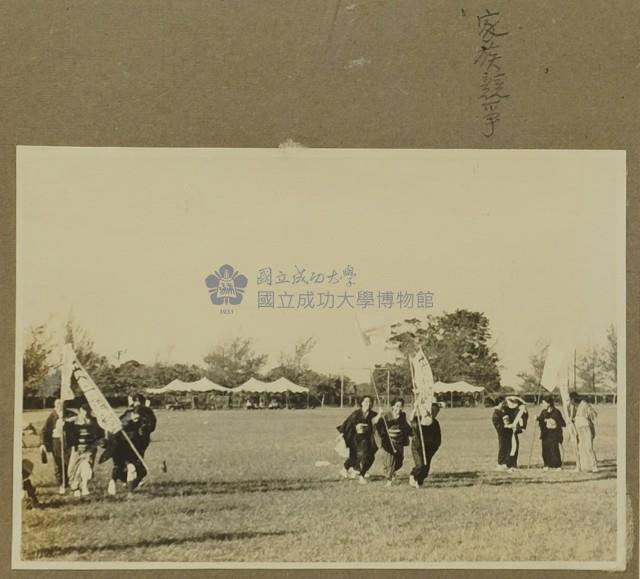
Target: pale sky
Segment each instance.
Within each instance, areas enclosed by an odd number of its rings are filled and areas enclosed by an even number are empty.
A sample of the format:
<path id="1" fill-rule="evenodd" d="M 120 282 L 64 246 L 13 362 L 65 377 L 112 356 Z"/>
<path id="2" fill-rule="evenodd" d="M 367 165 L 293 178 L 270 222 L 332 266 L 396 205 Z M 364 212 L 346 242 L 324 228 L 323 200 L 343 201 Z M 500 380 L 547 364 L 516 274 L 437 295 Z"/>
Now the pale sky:
<path id="1" fill-rule="evenodd" d="M 257 290 L 344 292 L 344 285 L 256 287 L 258 269 L 268 266 L 292 274 L 295 265 L 326 274 L 352 264 L 357 276 L 350 290 L 434 292 L 433 309 L 356 310 L 362 326 L 466 308 L 487 314 L 502 366 L 502 384 L 516 385 L 518 372 L 528 369 L 528 357 L 539 340 L 552 340 L 568 350 L 604 343 L 607 326 L 620 321 L 624 302 L 624 152 L 605 151 L 390 151 L 289 149 L 132 149 L 19 147 L 18 154 L 18 329 L 45 322 L 60 341 L 71 309 L 77 324 L 89 331 L 98 351 L 112 358 L 117 350 L 126 350 L 125 359 L 196 363 L 221 340 L 235 336 L 254 337 L 256 350 L 269 354 L 272 366 L 282 350 L 291 351 L 296 341 L 313 335 L 318 342 L 309 359 L 315 370 L 347 374 L 359 380 L 367 374 L 353 368 L 364 366 L 354 310 L 257 309 Z M 228 262 L 250 280 L 242 303 L 227 315 L 210 302 L 204 278 Z"/>

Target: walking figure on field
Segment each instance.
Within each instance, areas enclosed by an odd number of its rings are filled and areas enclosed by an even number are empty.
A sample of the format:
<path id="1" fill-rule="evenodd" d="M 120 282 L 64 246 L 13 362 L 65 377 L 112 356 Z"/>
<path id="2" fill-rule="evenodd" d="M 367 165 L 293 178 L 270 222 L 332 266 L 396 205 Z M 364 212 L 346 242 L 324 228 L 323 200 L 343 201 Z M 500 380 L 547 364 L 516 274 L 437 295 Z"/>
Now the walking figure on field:
<path id="1" fill-rule="evenodd" d="M 414 465 L 410 475 L 409 484 L 417 489 L 421 488 L 429 474 L 432 460 L 441 445 L 442 438 L 440 424 L 436 417 L 440 410 L 440 405 L 434 400 L 428 409 L 428 404 L 415 405 L 411 415 L 410 423 L 412 428 L 411 449 Z"/>
<path id="2" fill-rule="evenodd" d="M 367 395 L 360 400 L 360 407 L 351 414 L 337 429 L 342 435 L 349 451 L 349 455 L 340 474 L 344 478 L 358 478 L 361 484 L 367 483 L 365 476 L 373 464 L 377 447 L 374 437 L 374 419 L 378 414 L 372 410 L 373 401 L 371 396 Z"/>

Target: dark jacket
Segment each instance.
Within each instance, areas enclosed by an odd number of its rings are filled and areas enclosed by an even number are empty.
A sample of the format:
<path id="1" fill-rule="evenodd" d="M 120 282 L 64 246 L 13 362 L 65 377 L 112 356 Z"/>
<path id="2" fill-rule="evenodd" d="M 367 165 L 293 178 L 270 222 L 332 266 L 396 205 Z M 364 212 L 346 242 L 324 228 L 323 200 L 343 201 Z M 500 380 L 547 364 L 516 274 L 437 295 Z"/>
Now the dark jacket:
<path id="1" fill-rule="evenodd" d="M 408 445 L 412 433 L 412 429 L 407 420 L 405 412 L 401 412 L 398 418 L 393 418 L 391 412 L 385 412 L 380 420 L 376 423 L 376 442 L 378 446 L 383 448 L 388 453 L 393 454 L 403 447 Z M 393 446 L 391 443 L 389 433 L 393 436 Z"/>
<path id="2" fill-rule="evenodd" d="M 441 445 L 442 439 L 441 429 L 438 420 L 434 418 L 430 425 L 419 425 L 417 416 L 414 416 L 411 422 L 412 434 L 413 435 L 412 444 L 417 448 L 421 448 L 422 444 L 422 440 L 424 439 L 425 449 L 428 453 L 435 454 Z M 421 429 L 422 433 L 420 432 L 419 428 Z"/>
<path id="3" fill-rule="evenodd" d="M 366 418 L 360 408 L 347 417 L 347 419 L 336 428 L 342 434 L 346 444 L 350 449 L 356 445 L 364 442 L 369 443 L 374 447 L 377 447 L 374 437 L 374 427 L 372 423 L 373 418 L 378 414 L 374 411 L 370 410 Z M 355 427 L 359 424 L 366 424 L 366 432 L 363 434 L 358 434 Z"/>
<path id="4" fill-rule="evenodd" d="M 87 424 L 77 424 L 74 422 L 65 423 L 65 438 L 68 442 L 69 446 L 75 448 L 79 452 L 94 451 L 102 440 L 105 434 L 98 424 L 96 418 L 90 418 Z"/>
<path id="5" fill-rule="evenodd" d="M 142 441 L 148 443 L 151 433 L 156 429 L 156 417 L 152 410 L 143 406 L 137 409 L 138 419 L 135 419 L 136 412 L 131 409 L 127 409 L 120 418 L 124 430 L 137 448 L 136 441 Z"/>
<path id="6" fill-rule="evenodd" d="M 53 432 L 56 426 L 59 416 L 56 410 L 53 410 L 48 416 L 42 428 L 40 435 L 41 444 L 45 446 L 45 447 L 48 452 L 52 452 L 53 446 Z"/>
<path id="7" fill-rule="evenodd" d="M 563 440 L 563 432 L 562 430 L 566 425 L 565 421 L 560 410 L 554 407 L 550 407 L 549 409 L 543 410 L 537 418 L 540 428 L 540 439 L 555 438 L 560 444 Z M 556 429 L 549 429 L 547 425 L 547 420 L 552 419 L 556 422 Z"/>

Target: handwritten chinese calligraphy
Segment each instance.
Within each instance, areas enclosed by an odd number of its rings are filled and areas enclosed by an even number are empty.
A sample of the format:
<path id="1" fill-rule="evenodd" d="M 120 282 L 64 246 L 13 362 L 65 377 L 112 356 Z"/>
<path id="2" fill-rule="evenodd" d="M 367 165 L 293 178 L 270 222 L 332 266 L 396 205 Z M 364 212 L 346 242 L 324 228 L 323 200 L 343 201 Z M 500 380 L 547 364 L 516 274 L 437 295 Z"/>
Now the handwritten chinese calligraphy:
<path id="1" fill-rule="evenodd" d="M 482 67 L 481 93 L 479 98 L 482 106 L 484 126 L 482 133 L 485 137 L 490 138 L 495 134 L 497 124 L 501 119 L 501 108 L 503 101 L 511 95 L 505 93 L 505 73 L 502 66 L 501 42 L 510 32 L 500 30 L 499 25 L 501 21 L 500 12 L 493 12 L 486 9 L 483 15 L 477 16 L 478 33 L 481 41 L 481 45 L 474 63 Z"/>

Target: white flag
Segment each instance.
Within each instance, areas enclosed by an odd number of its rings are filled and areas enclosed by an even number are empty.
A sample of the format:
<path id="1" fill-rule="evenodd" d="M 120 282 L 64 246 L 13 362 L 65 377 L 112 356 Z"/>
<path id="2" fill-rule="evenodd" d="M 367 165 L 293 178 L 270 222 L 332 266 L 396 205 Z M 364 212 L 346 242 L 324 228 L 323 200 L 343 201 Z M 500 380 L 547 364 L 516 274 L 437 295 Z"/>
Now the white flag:
<path id="1" fill-rule="evenodd" d="M 564 372 L 566 367 L 565 362 L 565 357 L 560 350 L 551 345 L 550 345 L 548 349 L 540 385 L 550 392 L 556 387 L 560 388 L 564 381 Z"/>
<path id="2" fill-rule="evenodd" d="M 94 414 L 100 427 L 107 432 L 112 433 L 119 432 L 122 428 L 120 420 L 114 411 L 111 407 L 101 391 L 77 359 L 71 347 L 70 352 L 72 373 Z"/>
<path id="3" fill-rule="evenodd" d="M 432 371 L 428 361 L 421 347 L 415 354 L 409 357 L 414 383 L 414 390 L 416 397 L 416 402 L 421 405 L 427 404 L 429 414 L 431 410 L 431 403 L 433 399 L 434 391 L 434 381 Z"/>
<path id="4" fill-rule="evenodd" d="M 74 399 L 74 394 L 71 386 L 73 370 L 73 361 L 75 358 L 71 343 L 65 343 L 63 350 L 63 360 L 61 370 L 61 382 L 60 399 L 63 401 Z"/>

